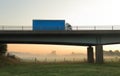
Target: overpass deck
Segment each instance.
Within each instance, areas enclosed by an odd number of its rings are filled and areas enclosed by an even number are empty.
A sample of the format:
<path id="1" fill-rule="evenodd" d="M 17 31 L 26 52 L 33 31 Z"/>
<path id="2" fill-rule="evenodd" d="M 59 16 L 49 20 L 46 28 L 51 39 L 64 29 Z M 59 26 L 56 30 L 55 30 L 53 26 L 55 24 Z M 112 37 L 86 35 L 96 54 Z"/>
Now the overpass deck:
<path id="1" fill-rule="evenodd" d="M 120 30 L 78 30 L 64 31 L 33 31 L 27 30 L 21 31 L 17 30 L 19 31 L 13 30 L 0 30 L 0 34 L 120 34 Z"/>

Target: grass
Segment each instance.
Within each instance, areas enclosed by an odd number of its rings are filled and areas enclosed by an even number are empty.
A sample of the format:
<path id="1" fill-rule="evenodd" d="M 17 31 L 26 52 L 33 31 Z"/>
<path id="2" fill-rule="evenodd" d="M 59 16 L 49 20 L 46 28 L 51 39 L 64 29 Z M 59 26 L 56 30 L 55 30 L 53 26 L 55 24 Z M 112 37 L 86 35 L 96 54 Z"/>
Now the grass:
<path id="1" fill-rule="evenodd" d="M 32 63 L 22 63 L 20 64 L 11 65 L 5 66 L 0 68 L 0 76 L 116 76 L 120 75 L 120 63 L 111 63 L 99 64 L 95 64 L 79 63 L 73 63 L 75 64 L 71 63 L 70 64 L 64 63 L 63 64 L 61 63 L 46 64 Z"/>

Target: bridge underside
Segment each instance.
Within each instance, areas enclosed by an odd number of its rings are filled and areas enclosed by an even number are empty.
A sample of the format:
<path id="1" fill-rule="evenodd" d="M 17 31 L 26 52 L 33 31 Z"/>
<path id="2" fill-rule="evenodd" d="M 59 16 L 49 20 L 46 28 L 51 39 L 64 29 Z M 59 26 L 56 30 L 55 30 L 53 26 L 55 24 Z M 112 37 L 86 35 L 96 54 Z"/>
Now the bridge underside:
<path id="1" fill-rule="evenodd" d="M 44 44 L 57 45 L 67 45 L 80 46 L 96 46 L 94 44 L 90 44 L 80 43 L 74 43 L 60 42 L 44 42 L 38 41 L 40 42 L 36 41 L 37 42 L 33 41 L 16 41 L 12 40 L 14 41 L 0 41 L 0 43 L 4 43 L 15 44 Z"/>
<path id="2" fill-rule="evenodd" d="M 14 31 L 7 31 L 1 32 L 0 30 L 0 42 L 15 43 L 31 43 L 40 44 L 38 43 L 45 44 L 58 44 L 62 45 L 60 44 L 67 45 L 80 45 L 87 46 L 89 45 L 94 46 L 99 44 L 104 45 L 112 44 L 116 44 L 120 43 L 120 33 L 115 31 L 113 31 L 113 33 L 110 31 L 106 32 L 102 31 L 102 34 L 99 30 L 98 32 L 94 31 L 78 31 L 80 32 L 76 31 L 78 32 L 74 31 L 76 32 L 69 31 L 65 32 L 67 31 L 63 32 L 65 31 L 53 32 L 55 31 L 51 32 L 43 32 L 35 31 L 37 32 L 33 31 L 22 31 L 24 32 L 20 31 L 21 32 L 17 31 L 18 32 Z M 95 32 L 97 33 L 94 33 Z"/>

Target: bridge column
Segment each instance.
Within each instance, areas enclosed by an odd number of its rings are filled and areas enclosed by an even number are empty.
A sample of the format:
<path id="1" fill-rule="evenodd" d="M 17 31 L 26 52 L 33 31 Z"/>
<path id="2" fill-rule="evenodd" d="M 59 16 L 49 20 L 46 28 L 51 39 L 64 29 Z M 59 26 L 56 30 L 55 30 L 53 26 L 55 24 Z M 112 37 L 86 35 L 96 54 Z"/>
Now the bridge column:
<path id="1" fill-rule="evenodd" d="M 100 64 L 103 63 L 103 46 L 101 45 L 97 45 L 95 46 L 96 54 L 96 63 Z"/>
<path id="2" fill-rule="evenodd" d="M 87 52 L 87 59 L 88 63 L 94 63 L 94 58 L 93 47 L 89 46 L 88 45 Z"/>

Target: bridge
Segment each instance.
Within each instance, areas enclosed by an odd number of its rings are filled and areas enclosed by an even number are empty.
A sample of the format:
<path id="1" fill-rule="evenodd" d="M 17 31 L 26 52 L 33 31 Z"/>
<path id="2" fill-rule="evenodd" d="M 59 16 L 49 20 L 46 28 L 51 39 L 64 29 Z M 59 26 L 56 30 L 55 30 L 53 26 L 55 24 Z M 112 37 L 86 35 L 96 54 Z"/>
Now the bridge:
<path id="1" fill-rule="evenodd" d="M 25 28 L 21 27 L 19 27 L 23 29 L 21 30 L 6 30 L 9 28 L 4 28 L 4 30 L 2 26 L 2 30 L 0 30 L 0 43 L 21 43 L 38 44 L 48 44 L 65 45 L 71 45 L 84 46 L 88 46 L 87 51 L 87 59 L 89 63 L 104 63 L 103 56 L 103 45 L 114 44 L 119 44 L 120 42 L 120 30 L 113 30 L 113 26 L 111 30 L 110 29 L 108 30 L 96 30 L 96 27 L 94 27 L 94 30 L 71 30 L 55 31 L 38 31 L 26 30 L 22 30 Z M 94 54 L 93 47 L 91 46 L 95 46 L 95 61 L 94 58 Z"/>

